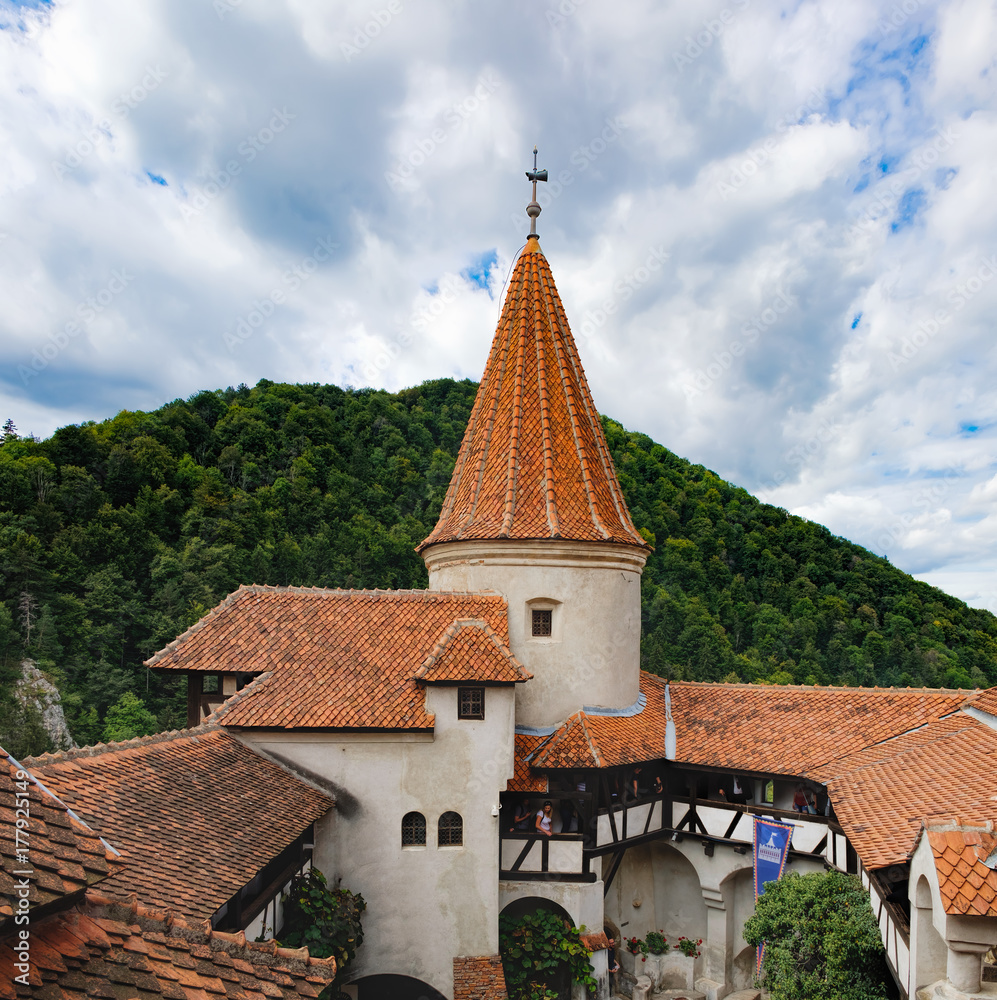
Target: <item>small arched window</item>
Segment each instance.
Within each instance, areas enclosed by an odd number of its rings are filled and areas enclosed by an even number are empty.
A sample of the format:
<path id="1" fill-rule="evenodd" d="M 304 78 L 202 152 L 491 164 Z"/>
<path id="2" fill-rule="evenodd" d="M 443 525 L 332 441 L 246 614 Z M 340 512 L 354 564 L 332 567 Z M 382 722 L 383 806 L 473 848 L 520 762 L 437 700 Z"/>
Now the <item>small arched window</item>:
<path id="1" fill-rule="evenodd" d="M 420 812 L 408 812 L 402 819 L 402 847 L 426 846 L 426 819 Z"/>
<path id="2" fill-rule="evenodd" d="M 462 846 L 463 840 L 463 829 L 462 818 L 457 812 L 447 811 L 440 816 L 438 827 L 438 846 L 442 847 L 451 846 Z"/>

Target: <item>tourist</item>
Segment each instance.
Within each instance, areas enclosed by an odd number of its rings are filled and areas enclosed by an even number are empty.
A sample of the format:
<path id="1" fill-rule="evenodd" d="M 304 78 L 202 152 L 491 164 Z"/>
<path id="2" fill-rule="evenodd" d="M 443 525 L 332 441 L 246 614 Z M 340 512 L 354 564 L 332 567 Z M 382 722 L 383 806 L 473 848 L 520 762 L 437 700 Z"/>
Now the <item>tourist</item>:
<path id="1" fill-rule="evenodd" d="M 793 808 L 796 812 L 803 813 L 808 812 L 808 801 L 805 788 L 802 783 L 798 783 L 794 793 L 793 804 Z"/>
<path id="2" fill-rule="evenodd" d="M 529 832 L 531 819 L 533 818 L 533 812 L 528 800 L 524 800 L 517 805 L 513 821 L 513 826 L 510 832 Z"/>
<path id="3" fill-rule="evenodd" d="M 552 802 L 548 800 L 544 802 L 541 810 L 537 812 L 536 817 L 535 828 L 537 832 L 542 833 L 550 837 L 553 835 L 552 822 Z"/>

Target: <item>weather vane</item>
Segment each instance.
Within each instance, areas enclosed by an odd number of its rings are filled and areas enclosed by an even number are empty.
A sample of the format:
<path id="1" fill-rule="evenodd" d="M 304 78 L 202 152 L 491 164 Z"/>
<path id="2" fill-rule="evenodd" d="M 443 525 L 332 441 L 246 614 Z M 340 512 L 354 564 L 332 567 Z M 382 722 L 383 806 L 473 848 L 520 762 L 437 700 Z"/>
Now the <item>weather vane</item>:
<path id="1" fill-rule="evenodd" d="M 542 209 L 537 200 L 537 181 L 548 182 L 548 171 L 544 169 L 537 169 L 537 147 L 535 146 L 533 151 L 534 157 L 534 169 L 526 172 L 526 178 L 532 182 L 532 201 L 527 207 L 527 213 L 531 220 L 531 227 L 529 236 L 537 238 L 536 225 L 536 220 Z"/>

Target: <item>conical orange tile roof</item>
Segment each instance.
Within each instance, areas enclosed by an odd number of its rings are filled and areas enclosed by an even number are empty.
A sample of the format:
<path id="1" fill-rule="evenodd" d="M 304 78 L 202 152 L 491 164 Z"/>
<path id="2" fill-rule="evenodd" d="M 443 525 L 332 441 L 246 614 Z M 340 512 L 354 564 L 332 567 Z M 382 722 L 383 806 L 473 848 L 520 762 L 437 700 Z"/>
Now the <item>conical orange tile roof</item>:
<path id="1" fill-rule="evenodd" d="M 491 350 L 438 523 L 418 549 L 445 542 L 486 539 L 556 539 L 620 543 L 648 548 L 631 520 L 550 267 L 535 237 L 531 237 L 515 266 Z"/>

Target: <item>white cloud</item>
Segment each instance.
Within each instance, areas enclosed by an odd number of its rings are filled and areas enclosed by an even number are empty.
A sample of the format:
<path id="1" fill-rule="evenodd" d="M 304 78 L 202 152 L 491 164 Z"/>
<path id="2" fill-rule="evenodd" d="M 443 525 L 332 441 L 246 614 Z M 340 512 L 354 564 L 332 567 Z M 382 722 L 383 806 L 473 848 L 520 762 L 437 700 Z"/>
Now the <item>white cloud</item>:
<path id="1" fill-rule="evenodd" d="M 994 444 L 997 427 L 996 281 L 984 265 L 997 254 L 993 9 L 988 2 L 949 0 L 898 18 L 893 2 L 771 6 L 744 0 L 666 7 L 643 0 L 622 8 L 584 2 L 503 5 L 299 0 L 184 0 L 138 5 L 118 0 L 71 0 L 0 29 L 0 367 L 6 415 L 34 432 L 258 378 L 401 386 L 443 375 L 479 377 L 500 304 L 501 284 L 524 233 L 532 144 L 551 173 L 539 227 L 601 409 L 729 478 L 968 596 L 997 607 L 979 575 L 997 554 Z M 248 318 L 277 291 L 286 297 L 251 329 Z M 308 266 L 320 239 L 337 249 Z M 107 298 L 114 273 L 134 276 Z M 484 283 L 467 275 L 491 261 Z M 311 268 L 294 288 L 286 276 Z"/>

